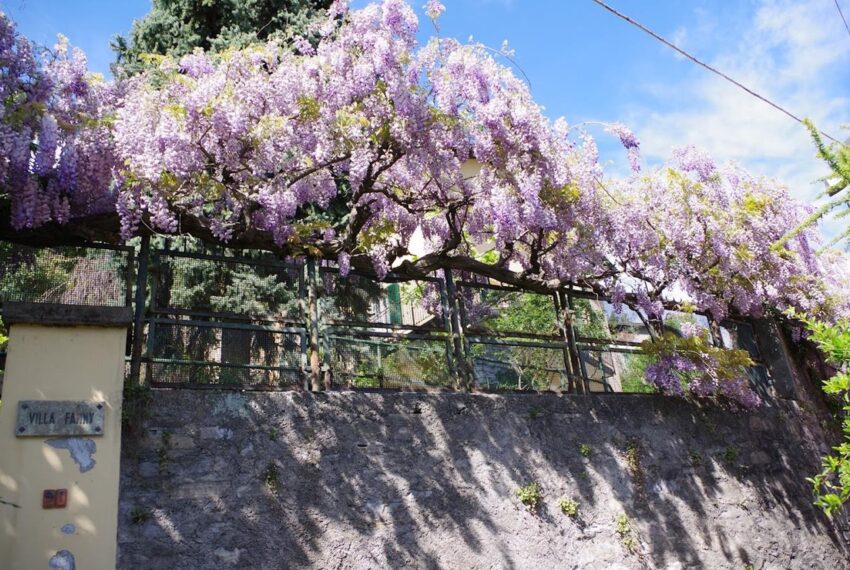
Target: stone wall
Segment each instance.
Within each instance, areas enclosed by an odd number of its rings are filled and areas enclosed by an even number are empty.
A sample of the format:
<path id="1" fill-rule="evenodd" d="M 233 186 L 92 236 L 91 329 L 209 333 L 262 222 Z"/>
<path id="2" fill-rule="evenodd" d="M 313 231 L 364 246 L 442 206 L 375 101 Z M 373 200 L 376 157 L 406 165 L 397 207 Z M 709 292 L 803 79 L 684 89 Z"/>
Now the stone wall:
<path id="1" fill-rule="evenodd" d="M 654 396 L 489 395 L 337 392 L 324 394 L 155 391 L 144 432 L 125 438 L 119 518 L 119 567 L 123 569 L 276 568 L 737 568 L 850 568 L 842 539 L 812 503 L 811 491 L 804 479 L 816 470 L 823 447 L 816 422 L 794 402 L 782 401 L 754 415 L 699 409 L 682 402 Z M 533 514 L 517 500 L 517 487 L 538 481 L 544 497 Z M 561 513 L 557 503 L 562 496 L 579 502 L 579 516 L 574 520 Z"/>

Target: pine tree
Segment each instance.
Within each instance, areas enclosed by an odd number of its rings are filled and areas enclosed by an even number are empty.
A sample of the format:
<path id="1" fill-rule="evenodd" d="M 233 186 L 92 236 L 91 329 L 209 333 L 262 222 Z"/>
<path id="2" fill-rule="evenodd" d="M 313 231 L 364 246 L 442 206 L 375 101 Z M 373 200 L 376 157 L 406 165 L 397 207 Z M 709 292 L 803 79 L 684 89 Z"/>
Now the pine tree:
<path id="1" fill-rule="evenodd" d="M 144 54 L 158 54 L 178 57 L 192 52 L 195 48 L 218 51 L 228 48 L 241 48 L 252 43 L 276 39 L 286 40 L 300 35 L 307 38 L 311 37 L 311 26 L 330 4 L 331 0 L 154 0 L 152 10 L 141 19 L 134 22 L 129 37 L 117 36 L 111 45 L 117 56 L 112 72 L 117 76 L 134 75 L 144 68 Z"/>

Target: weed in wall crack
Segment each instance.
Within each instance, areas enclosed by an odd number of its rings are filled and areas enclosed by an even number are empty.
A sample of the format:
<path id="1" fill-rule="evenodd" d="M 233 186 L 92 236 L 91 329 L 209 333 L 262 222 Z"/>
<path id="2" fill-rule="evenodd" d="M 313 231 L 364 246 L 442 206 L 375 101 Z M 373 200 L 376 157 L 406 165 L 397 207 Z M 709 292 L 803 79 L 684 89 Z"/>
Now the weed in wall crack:
<path id="1" fill-rule="evenodd" d="M 688 448 L 688 457 L 690 464 L 694 467 L 698 467 L 702 465 L 703 459 L 702 455 L 698 451 Z"/>
<path id="2" fill-rule="evenodd" d="M 542 493 L 539 484 L 536 482 L 532 482 L 518 488 L 516 494 L 522 504 L 532 513 L 536 513 L 537 509 L 542 498 Z"/>
<path id="3" fill-rule="evenodd" d="M 558 505 L 562 513 L 567 516 L 573 519 L 577 518 L 579 513 L 579 503 L 571 498 L 566 497 L 562 497 L 559 501 Z"/>
<path id="4" fill-rule="evenodd" d="M 150 514 L 149 510 L 137 507 L 132 510 L 130 515 L 131 523 L 135 525 L 140 525 L 146 523 L 150 518 Z"/>
<path id="5" fill-rule="evenodd" d="M 615 529 L 622 545 L 631 553 L 636 553 L 638 549 L 639 543 L 633 531 L 631 519 L 624 513 L 615 517 Z"/>
<path id="6" fill-rule="evenodd" d="M 626 464 L 635 484 L 638 493 L 642 495 L 645 490 L 645 474 L 643 468 L 641 459 L 642 447 L 638 439 L 632 438 L 627 441 L 625 453 Z"/>
<path id="7" fill-rule="evenodd" d="M 262 480 L 265 484 L 270 492 L 277 493 L 279 486 L 278 470 L 276 464 L 272 461 L 270 461 L 267 466 L 262 475 Z"/>

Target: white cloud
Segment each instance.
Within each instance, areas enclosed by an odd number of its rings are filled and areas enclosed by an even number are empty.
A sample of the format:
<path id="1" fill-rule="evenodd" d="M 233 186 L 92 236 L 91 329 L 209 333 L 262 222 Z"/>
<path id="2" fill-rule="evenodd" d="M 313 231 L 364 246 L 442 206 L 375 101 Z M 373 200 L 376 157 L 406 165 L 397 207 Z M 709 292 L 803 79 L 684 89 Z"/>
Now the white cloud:
<path id="1" fill-rule="evenodd" d="M 631 108 L 628 113 L 642 142 L 643 153 L 650 159 L 665 160 L 672 147 L 693 143 L 709 151 L 719 160 L 735 160 L 754 171 L 779 178 L 788 184 L 795 196 L 811 202 L 824 186 L 815 180 L 827 173 L 823 163 L 818 160 L 806 129 L 787 116 L 715 75 L 694 66 L 693 71 L 673 84 L 648 83 L 644 87 L 654 100 L 653 109 Z M 850 119 L 847 65 L 850 60 L 850 42 L 832 3 L 815 0 L 760 0 L 744 22 L 727 23 L 726 28 L 738 31 L 730 42 L 728 33 L 722 35 L 726 45 L 714 45 L 710 63 L 747 86 L 799 116 L 810 117 L 825 132 L 844 138 L 849 134 L 838 127 Z M 677 29 L 675 35 L 705 51 L 712 45 L 705 33 L 713 27 L 699 23 L 690 30 Z"/>

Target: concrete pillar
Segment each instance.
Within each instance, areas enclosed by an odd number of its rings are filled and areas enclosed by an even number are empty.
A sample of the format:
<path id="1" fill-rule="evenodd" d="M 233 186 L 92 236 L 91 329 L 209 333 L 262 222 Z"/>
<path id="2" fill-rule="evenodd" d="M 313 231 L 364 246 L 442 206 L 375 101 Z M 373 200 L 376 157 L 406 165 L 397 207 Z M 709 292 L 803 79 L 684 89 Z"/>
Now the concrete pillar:
<path id="1" fill-rule="evenodd" d="M 121 410 L 126 334 L 133 315 L 128 307 L 90 307 L 21 303 L 6 303 L 3 316 L 10 329 L 0 421 L 0 521 L 0 566 L 6 570 L 73 569 L 99 570 L 116 568 L 118 495 L 121 433 Z M 61 489 L 66 491 L 64 508 L 44 508 L 44 490 L 57 491 L 46 498 L 62 503 Z"/>

